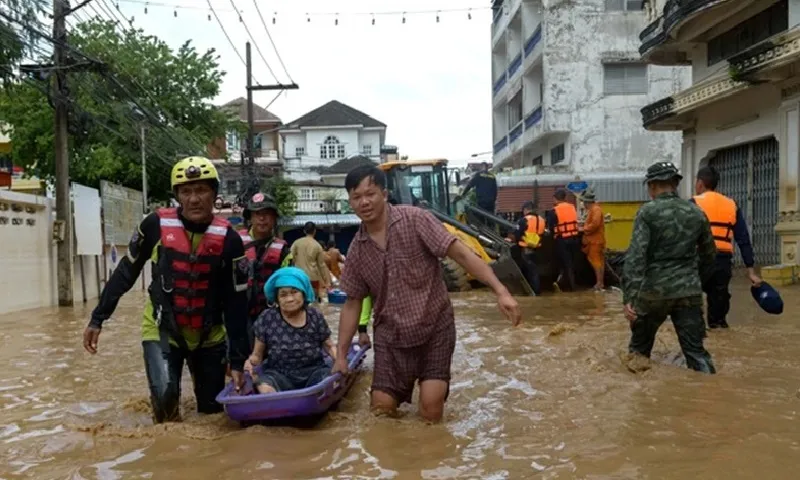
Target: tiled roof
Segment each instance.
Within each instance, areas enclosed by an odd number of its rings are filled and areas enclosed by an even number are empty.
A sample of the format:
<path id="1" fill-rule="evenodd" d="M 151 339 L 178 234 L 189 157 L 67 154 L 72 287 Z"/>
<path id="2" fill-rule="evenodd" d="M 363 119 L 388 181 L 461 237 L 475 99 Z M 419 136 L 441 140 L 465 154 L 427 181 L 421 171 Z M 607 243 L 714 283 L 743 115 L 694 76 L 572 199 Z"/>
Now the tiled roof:
<path id="1" fill-rule="evenodd" d="M 228 110 L 242 121 L 247 121 L 247 99 L 243 97 L 239 97 L 221 106 L 221 108 Z M 255 104 L 253 106 L 253 114 L 254 122 L 272 122 L 279 123 L 282 121 L 277 116 L 265 109 Z"/>
<path id="2" fill-rule="evenodd" d="M 281 218 L 279 221 L 279 226 L 292 227 L 300 227 L 305 225 L 305 223 L 310 221 L 319 226 L 328 226 L 333 225 L 346 226 L 359 225 L 361 222 L 357 215 L 353 214 L 299 214 L 292 217 Z"/>
<path id="3" fill-rule="evenodd" d="M 323 174 L 347 174 L 353 169 L 362 165 L 368 164 L 377 165 L 377 163 L 365 156 L 359 155 L 355 155 L 342 160 L 336 163 L 324 170 Z"/>
<path id="4" fill-rule="evenodd" d="M 286 128 L 291 129 L 306 127 L 325 127 L 349 125 L 362 125 L 365 127 L 386 127 L 385 124 L 377 120 L 362 112 L 340 102 L 333 100 L 293 121 L 286 124 Z"/>

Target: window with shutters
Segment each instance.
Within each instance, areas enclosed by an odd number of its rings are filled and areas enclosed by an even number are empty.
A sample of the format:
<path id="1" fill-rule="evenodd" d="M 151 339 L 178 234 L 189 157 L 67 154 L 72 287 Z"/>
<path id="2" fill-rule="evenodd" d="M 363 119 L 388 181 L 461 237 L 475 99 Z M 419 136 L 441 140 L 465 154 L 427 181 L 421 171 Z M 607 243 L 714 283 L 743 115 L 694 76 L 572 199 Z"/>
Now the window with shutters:
<path id="1" fill-rule="evenodd" d="M 605 0 L 605 7 L 606 11 L 642 11 L 644 2 L 643 0 Z"/>
<path id="2" fill-rule="evenodd" d="M 543 157 L 541 154 L 533 159 L 531 165 L 534 166 L 539 166 L 543 164 Z"/>
<path id="3" fill-rule="evenodd" d="M 604 65 L 604 95 L 639 95 L 648 93 L 648 69 L 646 64 L 636 63 L 613 63 Z"/>

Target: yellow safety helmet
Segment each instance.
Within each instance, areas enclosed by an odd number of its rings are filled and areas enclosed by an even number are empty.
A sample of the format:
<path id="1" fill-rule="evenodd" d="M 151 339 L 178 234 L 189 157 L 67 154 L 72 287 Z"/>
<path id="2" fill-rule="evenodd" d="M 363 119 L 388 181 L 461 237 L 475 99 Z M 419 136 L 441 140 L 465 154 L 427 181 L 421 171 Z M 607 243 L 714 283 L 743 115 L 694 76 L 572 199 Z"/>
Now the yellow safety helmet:
<path id="1" fill-rule="evenodd" d="M 205 157 L 193 156 L 182 159 L 173 166 L 171 174 L 171 188 L 174 190 L 178 185 L 205 180 L 210 180 L 214 185 L 215 190 L 218 190 L 219 184 L 219 176 L 217 170 L 211 161 Z"/>

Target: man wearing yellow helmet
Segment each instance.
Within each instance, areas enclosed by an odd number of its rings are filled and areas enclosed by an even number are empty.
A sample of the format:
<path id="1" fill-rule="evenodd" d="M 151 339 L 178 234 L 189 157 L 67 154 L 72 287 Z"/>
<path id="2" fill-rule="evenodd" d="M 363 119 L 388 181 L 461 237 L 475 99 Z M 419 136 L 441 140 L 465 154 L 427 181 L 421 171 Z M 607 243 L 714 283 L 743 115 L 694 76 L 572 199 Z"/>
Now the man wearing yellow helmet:
<path id="1" fill-rule="evenodd" d="M 121 296 L 133 286 L 148 259 L 152 261 L 153 275 L 142 323 L 142 343 L 155 423 L 179 420 L 180 385 L 184 361 L 188 366 L 193 380 L 198 412 L 207 414 L 223 411 L 214 398 L 223 389 L 228 360 L 236 386 L 241 389 L 243 365 L 249 351 L 247 332 L 247 288 L 249 264 L 240 237 L 226 220 L 213 214 L 213 206 L 219 186 L 218 174 L 213 164 L 204 157 L 189 157 L 178 162 L 172 169 L 171 186 L 180 208 L 163 208 L 145 217 L 131 239 L 127 256 L 122 259 L 107 284 L 84 332 L 84 349 L 95 355 L 102 325 L 113 313 Z"/>

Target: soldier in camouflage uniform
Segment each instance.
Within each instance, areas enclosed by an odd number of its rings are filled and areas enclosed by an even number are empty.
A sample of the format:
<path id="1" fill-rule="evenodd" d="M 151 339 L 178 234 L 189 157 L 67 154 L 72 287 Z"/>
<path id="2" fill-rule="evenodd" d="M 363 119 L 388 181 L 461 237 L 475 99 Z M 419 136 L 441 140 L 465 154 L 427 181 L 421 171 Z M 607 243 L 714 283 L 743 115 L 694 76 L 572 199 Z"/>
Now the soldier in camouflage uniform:
<path id="1" fill-rule="evenodd" d="M 628 351 L 650 358 L 657 331 L 669 314 L 672 321 L 689 368 L 706 373 L 716 373 L 710 354 L 704 348 L 705 325 L 702 314 L 702 298 L 701 279 L 708 279 L 713 272 L 716 249 L 707 218 L 697 206 L 679 197 L 676 190 L 682 177 L 673 163 L 659 162 L 648 168 L 645 181 L 652 201 L 642 206 L 636 216 L 630 245 L 625 258 L 623 281 L 623 300 L 626 318 L 630 321 L 632 333 Z"/>

